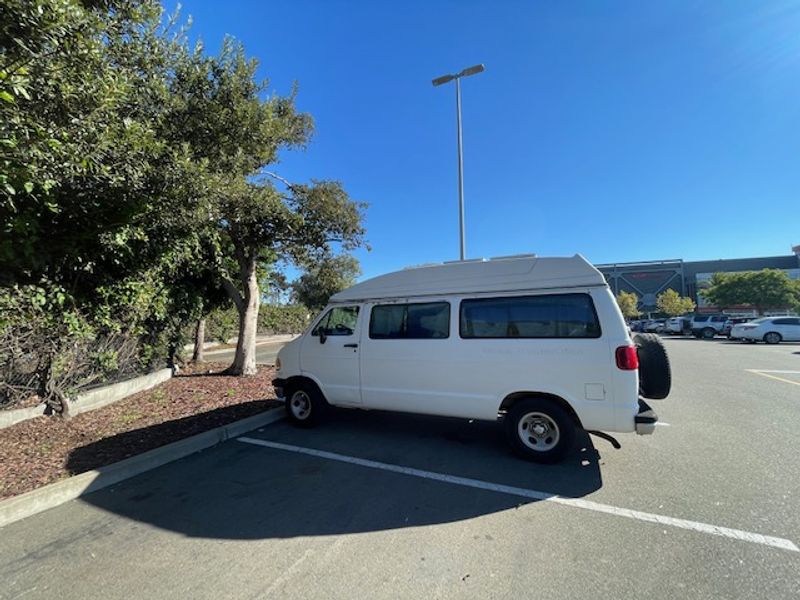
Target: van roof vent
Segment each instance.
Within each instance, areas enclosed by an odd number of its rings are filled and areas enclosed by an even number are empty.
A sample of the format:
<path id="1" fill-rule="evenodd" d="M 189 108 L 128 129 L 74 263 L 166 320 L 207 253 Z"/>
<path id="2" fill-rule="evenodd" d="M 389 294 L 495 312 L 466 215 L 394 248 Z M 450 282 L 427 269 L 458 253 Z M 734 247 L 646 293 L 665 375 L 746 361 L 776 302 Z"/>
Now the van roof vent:
<path id="1" fill-rule="evenodd" d="M 491 257 L 490 260 L 505 260 L 512 259 L 533 258 L 537 257 L 535 253 L 521 253 L 523 254 L 508 255 Z"/>

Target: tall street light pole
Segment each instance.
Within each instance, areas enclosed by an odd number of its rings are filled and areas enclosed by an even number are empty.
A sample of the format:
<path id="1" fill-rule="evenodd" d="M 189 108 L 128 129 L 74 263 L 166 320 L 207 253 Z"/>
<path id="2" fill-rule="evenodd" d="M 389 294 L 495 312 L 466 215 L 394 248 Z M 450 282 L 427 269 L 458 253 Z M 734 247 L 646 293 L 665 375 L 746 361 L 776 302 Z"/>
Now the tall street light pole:
<path id="1" fill-rule="evenodd" d="M 479 64 L 465 69 L 456 74 L 450 74 L 439 77 L 432 81 L 433 85 L 438 86 L 455 79 L 456 85 L 457 123 L 458 172 L 459 217 L 460 239 L 460 259 L 465 260 L 465 240 L 464 217 L 463 176 L 462 130 L 461 119 L 461 99 L 460 78 L 484 72 L 485 68 L 483 64 Z"/>

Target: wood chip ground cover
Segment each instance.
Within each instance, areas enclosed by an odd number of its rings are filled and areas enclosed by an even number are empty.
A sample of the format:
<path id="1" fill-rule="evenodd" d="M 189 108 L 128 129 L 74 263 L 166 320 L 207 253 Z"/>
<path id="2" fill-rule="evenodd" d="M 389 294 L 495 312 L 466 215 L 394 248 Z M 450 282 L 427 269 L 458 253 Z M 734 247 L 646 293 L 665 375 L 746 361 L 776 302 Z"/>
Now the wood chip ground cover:
<path id="1" fill-rule="evenodd" d="M 40 417 L 0 430 L 0 500 L 23 493 L 64 478 L 110 464 L 155 448 L 259 413 L 279 404 L 272 389 L 273 367 L 260 366 L 257 375 L 250 377 L 231 377 L 219 373 L 226 365 L 206 362 L 197 372 L 186 371 L 153 389 L 137 394 L 104 408 L 82 414 L 70 419 Z"/>

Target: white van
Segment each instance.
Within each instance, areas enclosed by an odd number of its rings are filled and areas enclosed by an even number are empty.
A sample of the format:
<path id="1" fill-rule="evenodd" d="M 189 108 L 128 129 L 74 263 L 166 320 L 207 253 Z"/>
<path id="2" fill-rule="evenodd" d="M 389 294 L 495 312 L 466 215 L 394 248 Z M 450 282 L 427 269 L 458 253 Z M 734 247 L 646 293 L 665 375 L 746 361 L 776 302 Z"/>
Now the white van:
<path id="1" fill-rule="evenodd" d="M 669 393 L 670 373 L 666 354 L 657 336 L 638 334 L 634 341 L 602 274 L 581 256 L 546 258 L 530 256 L 464 261 L 412 268 L 367 280 L 337 294 L 303 335 L 283 347 L 276 360 L 277 377 L 273 382 L 278 398 L 285 398 L 288 416 L 298 426 L 313 426 L 330 406 L 397 411 L 486 420 L 503 419 L 511 447 L 521 456 L 539 462 L 557 462 L 572 448 L 578 427 L 590 431 L 653 433 L 657 416 L 639 397 L 663 398 Z"/>

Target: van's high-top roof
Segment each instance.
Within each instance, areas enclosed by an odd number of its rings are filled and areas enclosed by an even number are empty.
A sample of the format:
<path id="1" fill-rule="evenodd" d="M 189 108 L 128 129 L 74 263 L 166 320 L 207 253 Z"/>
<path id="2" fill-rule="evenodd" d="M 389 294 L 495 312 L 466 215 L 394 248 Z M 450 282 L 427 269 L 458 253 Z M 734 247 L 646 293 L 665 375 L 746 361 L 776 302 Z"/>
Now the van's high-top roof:
<path id="1" fill-rule="evenodd" d="M 379 276 L 357 284 L 332 296 L 330 302 L 348 302 L 375 299 L 401 298 L 465 293 L 527 291 L 545 289 L 594 287 L 607 285 L 604 276 L 580 254 L 570 257 L 542 257 L 528 256 L 459 261 L 416 267 Z"/>

